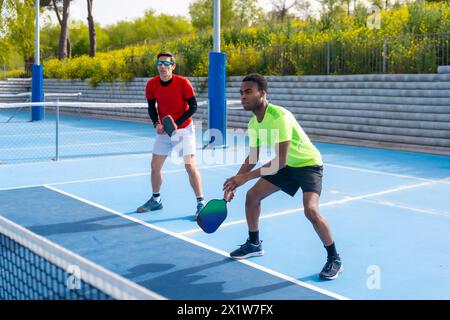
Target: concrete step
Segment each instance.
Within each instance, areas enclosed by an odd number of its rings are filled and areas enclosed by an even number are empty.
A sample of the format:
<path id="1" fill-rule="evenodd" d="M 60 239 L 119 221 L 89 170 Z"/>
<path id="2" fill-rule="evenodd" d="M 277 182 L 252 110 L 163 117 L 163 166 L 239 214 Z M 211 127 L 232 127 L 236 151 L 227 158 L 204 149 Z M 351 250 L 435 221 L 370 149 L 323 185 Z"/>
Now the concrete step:
<path id="1" fill-rule="evenodd" d="M 415 82 L 444 81 L 450 81 L 450 74 L 364 74 L 360 75 L 319 75 L 297 76 L 267 76 L 266 78 L 268 82 Z M 245 77 L 241 76 L 232 76 L 227 78 L 228 81 L 233 81 L 240 82 Z"/>
<path id="2" fill-rule="evenodd" d="M 450 89 L 436 89 L 432 90 L 426 89 L 402 90 L 394 89 L 317 89 L 285 88 L 271 88 L 268 95 L 270 97 L 282 95 L 290 96 L 291 95 L 298 96 L 296 95 L 311 96 L 351 96 L 349 97 L 358 96 L 404 97 L 445 97 L 450 99 Z M 226 94 L 235 96 L 240 93 L 238 89 L 235 91 L 228 90 Z"/>
<path id="3" fill-rule="evenodd" d="M 416 121 L 422 121 L 443 122 L 450 121 L 450 113 L 435 113 L 431 114 L 423 113 L 398 112 L 378 111 L 373 111 L 361 110 L 357 112 L 353 110 L 345 110 L 317 108 L 313 109 L 309 108 L 298 108 L 289 110 L 296 116 L 307 115 L 331 116 L 348 117 L 353 117 L 367 119 L 367 118 L 376 119 L 407 120 Z M 229 110 L 228 115 L 239 115 L 248 118 L 252 115 L 246 111 L 234 110 Z"/>
<path id="4" fill-rule="evenodd" d="M 332 95 L 328 96 L 306 95 L 291 95 L 269 94 L 267 99 L 270 101 L 279 101 L 282 106 L 283 101 L 290 101 L 331 102 L 353 102 L 364 103 L 387 104 L 402 104 L 425 105 L 431 105 L 450 106 L 450 98 L 440 98 L 430 97 L 426 98 L 422 97 L 399 97 L 391 96 L 393 97 L 379 96 L 350 96 Z M 240 98 L 239 94 L 230 93 L 226 95 L 228 99 L 239 100 Z"/>
<path id="5" fill-rule="evenodd" d="M 342 102 L 325 102 L 303 101 L 278 101 L 276 100 L 271 102 L 284 107 L 291 111 L 296 108 L 309 108 L 349 110 L 355 110 L 355 112 L 359 110 L 368 111 L 377 111 L 400 112 L 429 113 L 448 113 L 450 109 L 450 106 L 428 105 L 419 105 L 397 104 L 388 104 L 366 103 Z"/>
<path id="6" fill-rule="evenodd" d="M 435 82 L 268 82 L 269 92 L 277 88 L 282 88 L 287 89 L 292 88 L 315 89 L 389 89 L 412 90 L 418 89 L 421 90 L 435 90 L 450 89 L 450 82 L 439 82 L 433 81 Z M 242 82 L 232 82 L 228 81 L 226 84 L 227 90 L 239 90 Z"/>

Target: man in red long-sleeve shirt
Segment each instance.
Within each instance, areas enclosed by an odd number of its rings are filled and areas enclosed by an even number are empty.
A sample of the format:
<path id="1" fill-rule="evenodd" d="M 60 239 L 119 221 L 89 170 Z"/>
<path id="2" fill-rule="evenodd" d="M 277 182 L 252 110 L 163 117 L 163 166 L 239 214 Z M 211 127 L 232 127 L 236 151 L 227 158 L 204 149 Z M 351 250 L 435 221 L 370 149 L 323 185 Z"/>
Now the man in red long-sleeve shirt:
<path id="1" fill-rule="evenodd" d="M 148 111 L 157 133 L 152 152 L 151 169 L 151 179 L 153 195 L 148 201 L 137 209 L 137 212 L 145 212 L 163 209 L 160 193 L 160 189 L 162 184 L 162 167 L 167 157 L 174 149 L 178 151 L 178 155 L 183 157 L 186 170 L 189 176 L 189 180 L 197 199 L 196 217 L 205 204 L 202 191 L 202 185 L 200 173 L 195 163 L 195 153 L 196 149 L 195 134 L 195 130 L 192 119 L 192 115 L 197 111 L 197 104 L 194 91 L 192 86 L 188 79 L 172 73 L 175 68 L 175 63 L 173 55 L 168 52 L 163 52 L 157 55 L 157 67 L 159 74 L 148 81 L 146 87 L 146 97 L 148 101 Z M 177 130 L 169 137 L 160 121 L 167 115 L 171 116 L 175 122 Z"/>

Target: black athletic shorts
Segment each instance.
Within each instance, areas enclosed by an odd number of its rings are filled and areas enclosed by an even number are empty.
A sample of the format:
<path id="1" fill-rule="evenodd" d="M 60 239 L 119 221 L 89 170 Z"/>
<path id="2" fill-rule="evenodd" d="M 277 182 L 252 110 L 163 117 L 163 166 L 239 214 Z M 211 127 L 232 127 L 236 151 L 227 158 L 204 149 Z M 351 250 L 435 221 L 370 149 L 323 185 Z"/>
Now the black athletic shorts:
<path id="1" fill-rule="evenodd" d="M 322 189 L 323 166 L 310 166 L 297 168 L 295 167 L 286 166 L 273 175 L 263 176 L 262 178 L 268 181 L 278 187 L 283 191 L 292 196 L 294 196 L 301 186 L 303 193 L 308 192 L 315 192 L 320 196 Z"/>

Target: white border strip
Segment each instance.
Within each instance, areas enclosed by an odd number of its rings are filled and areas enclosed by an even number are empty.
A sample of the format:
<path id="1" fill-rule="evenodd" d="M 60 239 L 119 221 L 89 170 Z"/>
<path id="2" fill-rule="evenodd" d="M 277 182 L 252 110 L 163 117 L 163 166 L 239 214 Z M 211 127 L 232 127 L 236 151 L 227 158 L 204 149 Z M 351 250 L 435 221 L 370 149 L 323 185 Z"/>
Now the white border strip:
<path id="1" fill-rule="evenodd" d="M 185 236 L 160 227 L 123 214 L 114 210 L 85 199 L 48 185 L 44 185 L 46 188 L 67 196 L 95 207 L 114 214 L 142 225 L 144 226 L 158 231 L 198 246 L 216 253 L 229 258 L 229 254 L 227 252 L 223 251 L 199 241 L 189 238 Z M 304 282 L 260 265 L 246 260 L 236 260 L 236 261 L 270 274 L 277 277 L 295 284 L 320 293 L 339 300 L 349 300 L 349 298 L 343 296 L 329 291 Z"/>

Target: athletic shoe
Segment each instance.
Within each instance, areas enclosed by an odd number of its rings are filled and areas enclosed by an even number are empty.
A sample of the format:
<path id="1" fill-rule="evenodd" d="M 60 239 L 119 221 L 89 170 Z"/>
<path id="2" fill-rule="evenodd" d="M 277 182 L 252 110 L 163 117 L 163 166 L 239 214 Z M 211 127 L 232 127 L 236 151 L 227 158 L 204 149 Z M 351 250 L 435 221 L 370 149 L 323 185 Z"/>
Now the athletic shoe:
<path id="1" fill-rule="evenodd" d="M 247 239 L 246 243 L 240 246 L 240 248 L 230 253 L 230 257 L 232 258 L 239 259 L 243 259 L 254 256 L 260 256 L 264 255 L 264 251 L 262 248 L 262 241 L 258 242 L 260 243 L 256 245 L 252 243 L 251 243 L 249 239 Z"/>
<path id="2" fill-rule="evenodd" d="M 197 207 L 196 212 L 194 216 L 195 221 L 197 221 L 198 217 L 198 216 L 203 208 L 205 207 L 205 202 L 203 201 L 201 201 L 197 203 Z"/>
<path id="3" fill-rule="evenodd" d="M 162 202 L 160 201 L 156 201 L 153 196 L 147 201 L 147 202 L 138 208 L 137 208 L 136 212 L 141 213 L 151 211 L 159 210 L 163 208 Z"/>
<path id="4" fill-rule="evenodd" d="M 340 258 L 338 254 L 338 256 L 328 256 L 327 261 L 320 274 L 319 273 L 320 278 L 328 280 L 332 280 L 336 279 L 339 275 L 339 274 L 343 272 L 343 266 Z"/>

